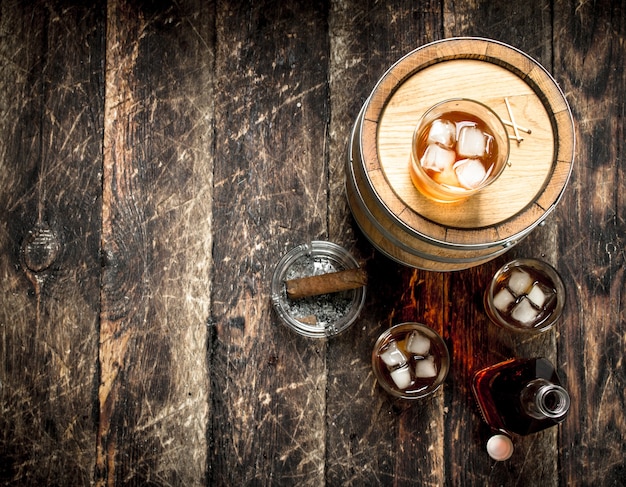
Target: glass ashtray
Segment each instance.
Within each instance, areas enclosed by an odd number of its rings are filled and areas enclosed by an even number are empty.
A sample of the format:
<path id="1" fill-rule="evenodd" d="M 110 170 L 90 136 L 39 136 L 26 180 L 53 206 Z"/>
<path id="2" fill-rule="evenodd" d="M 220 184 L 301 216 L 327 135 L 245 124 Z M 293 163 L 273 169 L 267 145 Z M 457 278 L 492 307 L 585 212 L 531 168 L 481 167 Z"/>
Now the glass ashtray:
<path id="1" fill-rule="evenodd" d="M 366 289 L 365 285 L 349 290 L 292 299 L 288 296 L 285 281 L 360 268 L 359 264 L 349 252 L 339 245 L 324 241 L 313 241 L 297 246 L 286 253 L 278 263 L 274 272 L 271 283 L 271 301 L 276 314 L 283 324 L 301 335 L 312 338 L 320 338 L 336 336 L 350 327 L 356 320 L 364 304 Z"/>

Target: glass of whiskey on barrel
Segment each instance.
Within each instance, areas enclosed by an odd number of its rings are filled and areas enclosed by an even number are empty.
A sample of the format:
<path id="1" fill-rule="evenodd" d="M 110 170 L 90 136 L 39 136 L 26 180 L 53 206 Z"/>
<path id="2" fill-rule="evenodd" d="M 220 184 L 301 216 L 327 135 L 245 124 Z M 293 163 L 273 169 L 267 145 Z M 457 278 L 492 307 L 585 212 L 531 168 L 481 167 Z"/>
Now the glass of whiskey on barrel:
<path id="1" fill-rule="evenodd" d="M 443 101 L 430 108 L 421 118 L 414 132 L 411 152 L 410 173 L 413 184 L 423 195 L 438 202 L 446 203 L 460 201 L 487 187 L 500 176 L 506 165 L 509 155 L 509 138 L 508 133 L 501 119 L 491 108 L 477 101 L 461 98 Z"/>
<path id="2" fill-rule="evenodd" d="M 551 265 L 536 259 L 516 259 L 506 264 L 497 271 L 491 281 L 484 295 L 484 304 L 486 313 L 492 322 L 504 328 L 515 331 L 537 333 L 546 331 L 553 327 L 561 315 L 565 304 L 566 297 L 564 284 L 558 272 Z"/>

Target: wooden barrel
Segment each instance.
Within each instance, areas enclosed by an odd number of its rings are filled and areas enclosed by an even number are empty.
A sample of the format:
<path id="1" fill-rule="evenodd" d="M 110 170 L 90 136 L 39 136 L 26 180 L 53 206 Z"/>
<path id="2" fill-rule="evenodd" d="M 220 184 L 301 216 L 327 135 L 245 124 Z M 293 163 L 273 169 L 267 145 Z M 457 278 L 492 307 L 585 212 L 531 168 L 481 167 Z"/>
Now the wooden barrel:
<path id="1" fill-rule="evenodd" d="M 460 270 L 486 262 L 505 252 L 527 235 L 549 215 L 562 196 L 573 167 L 575 139 L 572 115 L 566 99 L 555 81 L 543 67 L 523 52 L 499 42 L 478 38 L 452 38 L 425 45 L 408 54 L 391 67 L 379 81 L 361 110 L 352 130 L 346 163 L 346 192 L 350 208 L 359 227 L 376 248 L 394 260 L 412 267 L 440 271 Z M 424 197 L 412 184 L 409 172 L 410 155 L 413 132 L 421 115 L 434 104 L 447 98 L 470 98 L 488 105 L 503 119 L 509 121 L 513 118 L 517 128 L 509 127 L 510 136 L 524 138 L 521 142 L 511 139 L 509 162 L 499 179 L 481 192 L 463 201 L 454 203 L 438 203 Z"/>

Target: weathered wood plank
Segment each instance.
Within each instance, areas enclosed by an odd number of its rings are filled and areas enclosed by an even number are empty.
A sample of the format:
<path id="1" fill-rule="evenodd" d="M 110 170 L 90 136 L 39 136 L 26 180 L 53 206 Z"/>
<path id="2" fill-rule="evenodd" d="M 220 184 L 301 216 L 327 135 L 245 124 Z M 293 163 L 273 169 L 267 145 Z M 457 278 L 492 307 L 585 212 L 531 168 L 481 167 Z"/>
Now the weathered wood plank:
<path id="1" fill-rule="evenodd" d="M 328 125 L 327 88 L 328 42 L 326 6 L 307 2 L 281 2 L 269 4 L 218 2 L 216 61 L 216 136 L 214 214 L 214 274 L 211 357 L 212 381 L 209 480 L 212 485 L 323 485 L 325 440 L 325 343 L 302 339 L 278 323 L 270 311 L 269 284 L 274 267 L 285 251 L 302 242 L 326 237 L 328 177 L 324 138 Z"/>
<path id="2" fill-rule="evenodd" d="M 332 8 L 329 18 L 330 32 L 331 68 L 329 79 L 332 115 L 329 133 L 330 177 L 331 193 L 329 217 L 329 233 L 332 238 L 341 238 L 347 241 L 354 238 L 351 233 L 352 220 L 344 193 L 344 167 L 347 145 L 351 130 L 361 108 L 377 82 L 389 67 L 405 54 L 427 42 L 441 38 L 441 7 L 438 1 L 419 2 L 401 1 L 380 3 L 376 2 L 353 2 L 343 0 L 331 3 Z"/>
<path id="3" fill-rule="evenodd" d="M 206 466 L 209 381 L 206 358 L 207 331 L 206 322 L 210 310 L 211 242 L 213 45 L 212 4 L 203 2 L 141 3 L 110 0 L 107 15 L 102 248 L 104 256 L 101 299 L 99 417 L 96 475 L 97 484 L 118 484 L 199 485 L 205 480 Z"/>
<path id="4" fill-rule="evenodd" d="M 469 485 L 522 483 L 532 485 L 542 482 L 552 486 L 558 483 L 557 429 L 553 428 L 530 437 L 514 439 L 515 455 L 519 461 L 500 463 L 492 461 L 485 452 L 485 444 L 492 432 L 482 420 L 473 399 L 470 384 L 474 373 L 481 368 L 511 357 L 546 356 L 555 362 L 556 356 L 555 332 L 538 337 L 517 336 L 499 329 L 489 322 L 482 308 L 482 295 L 491 275 L 504 263 L 514 258 L 524 256 L 541 258 L 555 265 L 558 254 L 557 242 L 558 228 L 553 215 L 546 220 L 546 225 L 534 231 L 510 252 L 478 268 L 461 272 L 452 276 L 447 290 L 450 309 L 448 336 L 453 348 L 452 355 L 453 367 L 452 379 L 454 386 L 449 389 L 449 399 L 454 406 L 449 415 L 446 431 L 448 441 L 468 445 L 468 448 L 451 448 L 446 458 L 446 476 L 451 484 Z M 496 39 L 524 51 L 550 70 L 552 63 L 552 37 L 550 2 L 546 0 L 523 3 L 488 2 L 479 0 L 467 2 L 444 1 L 444 29 L 446 36 L 478 36 Z"/>
<path id="5" fill-rule="evenodd" d="M 93 477 L 93 447 L 95 440 L 94 390 L 97 386 L 96 368 L 99 298 L 100 173 L 102 157 L 103 58 L 104 10 L 98 6 L 84 7 L 68 2 L 2 2 L 0 10 L 0 315 L 0 483 L 4 485 L 88 485 Z"/>
<path id="6" fill-rule="evenodd" d="M 569 285 L 568 322 L 559 335 L 559 361 L 565 371 L 574 401 L 570 416 L 561 429 L 561 484 L 623 485 L 626 474 L 626 428 L 624 394 L 626 387 L 626 370 L 624 366 L 625 300 L 626 283 L 625 272 L 626 219 L 624 213 L 626 206 L 624 182 L 626 64 L 626 1 L 603 1 L 573 5 L 569 2 L 555 1 L 554 10 L 555 28 L 555 75 L 562 80 L 577 123 L 577 163 L 572 182 L 572 190 L 566 194 L 563 205 L 568 211 L 559 213 L 559 224 L 563 229 L 558 242 L 562 252 L 559 263 Z"/>
<path id="7" fill-rule="evenodd" d="M 467 1 L 449 0 L 443 0 L 444 20 L 444 37 L 467 36 L 483 37 L 500 41 L 516 47 L 531 56 L 547 68 L 551 69 L 552 57 L 552 2 L 548 0 L 534 0 L 526 2 L 495 2 L 487 0 L 471 0 Z"/>
<path id="8" fill-rule="evenodd" d="M 439 2 L 342 2 L 333 2 L 330 18 L 332 58 L 330 76 L 332 114 L 330 131 L 331 193 L 329 204 L 330 238 L 344 244 L 364 260 L 370 274 L 366 306 L 353 329 L 329 343 L 328 404 L 327 408 L 328 440 L 326 484 L 335 485 L 440 485 L 444 483 L 443 454 L 443 392 L 415 405 L 391 399 L 374 381 L 371 366 L 371 351 L 377 337 L 384 329 L 404 321 L 422 320 L 441 332 L 442 293 L 443 275 L 411 270 L 396 264 L 371 249 L 364 236 L 355 228 L 347 206 L 343 187 L 344 177 L 345 148 L 358 112 L 378 80 L 400 57 L 423 44 L 441 37 L 441 7 Z"/>

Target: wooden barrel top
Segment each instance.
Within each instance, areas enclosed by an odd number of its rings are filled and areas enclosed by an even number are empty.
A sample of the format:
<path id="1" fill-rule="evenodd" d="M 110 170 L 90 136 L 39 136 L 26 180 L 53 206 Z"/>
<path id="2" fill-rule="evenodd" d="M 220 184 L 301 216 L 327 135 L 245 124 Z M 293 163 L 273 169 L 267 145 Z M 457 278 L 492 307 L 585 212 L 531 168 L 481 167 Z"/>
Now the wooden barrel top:
<path id="1" fill-rule="evenodd" d="M 496 41 L 476 38 L 454 38 L 428 44 L 413 51 L 390 68 L 375 87 L 365 107 L 360 135 L 363 161 L 368 178 L 383 204 L 400 225 L 425 237 L 444 244 L 478 246 L 511 241 L 526 234 L 544 219 L 559 201 L 572 170 L 575 139 L 571 113 L 565 97 L 554 80 L 542 66 L 521 51 Z M 421 115 L 434 104 L 448 98 L 471 98 L 489 105 L 502 119 L 511 120 L 505 100 L 509 102 L 516 124 L 531 130 L 531 134 L 520 132 L 523 141 L 510 140 L 509 163 L 500 178 L 486 189 L 463 201 L 455 203 L 437 203 L 426 198 L 412 185 L 408 170 L 413 132 Z M 509 134 L 514 136 L 514 129 L 509 127 Z"/>

